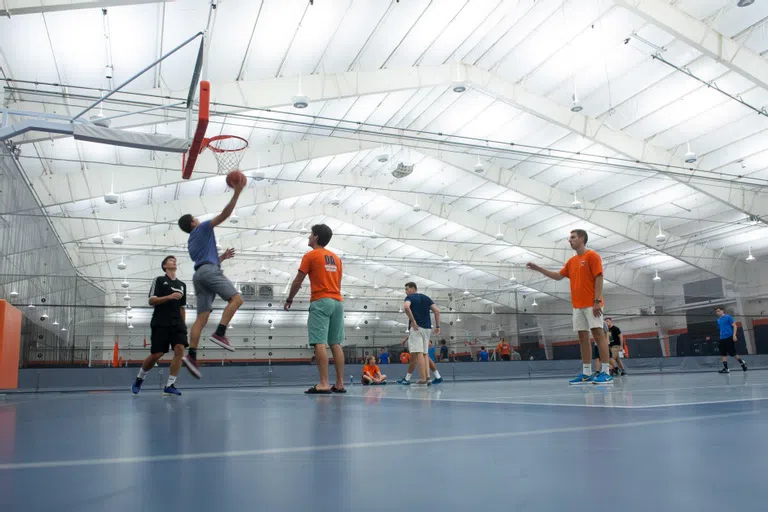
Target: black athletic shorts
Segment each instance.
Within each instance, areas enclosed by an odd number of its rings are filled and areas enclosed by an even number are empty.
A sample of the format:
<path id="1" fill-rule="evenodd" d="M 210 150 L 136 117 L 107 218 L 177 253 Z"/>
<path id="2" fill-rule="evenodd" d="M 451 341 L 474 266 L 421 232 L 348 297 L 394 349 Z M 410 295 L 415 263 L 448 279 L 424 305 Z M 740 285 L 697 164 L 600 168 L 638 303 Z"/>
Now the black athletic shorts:
<path id="1" fill-rule="evenodd" d="M 736 355 L 735 348 L 735 341 L 731 338 L 723 338 L 725 339 L 720 339 L 719 343 L 719 347 L 720 355 L 723 356 L 729 355 L 733 357 L 737 356 Z"/>
<path id="2" fill-rule="evenodd" d="M 510 361 L 511 359 L 511 355 L 509 354 L 502 354 L 501 357 L 502 360 L 506 361 Z"/>
<path id="3" fill-rule="evenodd" d="M 178 345 L 188 346 L 186 329 L 180 328 L 177 326 L 158 326 L 151 328 L 151 353 L 167 353 L 172 348 Z"/>

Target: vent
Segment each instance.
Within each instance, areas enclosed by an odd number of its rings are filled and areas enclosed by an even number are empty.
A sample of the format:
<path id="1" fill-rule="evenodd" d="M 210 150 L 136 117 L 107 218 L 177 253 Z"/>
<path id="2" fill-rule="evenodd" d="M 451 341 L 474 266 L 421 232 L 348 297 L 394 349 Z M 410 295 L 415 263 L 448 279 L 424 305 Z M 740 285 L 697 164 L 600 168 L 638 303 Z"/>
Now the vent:
<path id="1" fill-rule="evenodd" d="M 258 287 L 258 297 L 261 298 L 272 298 L 273 296 L 273 287 L 270 285 L 263 285 Z"/>
<path id="2" fill-rule="evenodd" d="M 414 165 L 406 165 L 400 162 L 392 172 L 392 175 L 397 178 L 403 178 L 411 174 L 413 171 Z"/>
<path id="3" fill-rule="evenodd" d="M 255 287 L 254 285 L 250 284 L 242 284 L 244 285 L 240 285 L 240 292 L 243 297 L 254 297 L 256 292 Z"/>

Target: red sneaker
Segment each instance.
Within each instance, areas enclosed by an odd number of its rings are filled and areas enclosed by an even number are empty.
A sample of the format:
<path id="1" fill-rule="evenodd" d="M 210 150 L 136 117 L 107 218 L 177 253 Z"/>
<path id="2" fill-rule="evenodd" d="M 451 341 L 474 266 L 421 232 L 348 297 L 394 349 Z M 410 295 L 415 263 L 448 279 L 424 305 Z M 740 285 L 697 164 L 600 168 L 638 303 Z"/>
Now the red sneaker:
<path id="1" fill-rule="evenodd" d="M 218 335 L 214 333 L 209 339 L 216 344 L 225 349 L 231 352 L 235 352 L 235 348 L 233 348 L 227 337 Z"/>
<path id="2" fill-rule="evenodd" d="M 182 361 L 187 368 L 191 375 L 197 379 L 201 379 L 201 373 L 196 363 L 196 359 L 188 354 L 183 357 Z"/>

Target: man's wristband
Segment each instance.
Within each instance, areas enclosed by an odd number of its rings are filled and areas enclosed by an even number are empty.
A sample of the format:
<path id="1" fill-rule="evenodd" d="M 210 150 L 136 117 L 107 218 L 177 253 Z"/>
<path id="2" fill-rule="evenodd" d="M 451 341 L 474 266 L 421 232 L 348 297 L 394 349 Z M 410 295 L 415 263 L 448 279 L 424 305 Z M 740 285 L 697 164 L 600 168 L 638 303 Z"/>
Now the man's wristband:
<path id="1" fill-rule="evenodd" d="M 439 325 L 435 325 L 435 328 L 440 328 L 440 326 Z"/>
<path id="2" fill-rule="evenodd" d="M 285 302 L 290 304 L 291 303 L 294 301 L 291 299 L 286 299 L 286 301 Z"/>

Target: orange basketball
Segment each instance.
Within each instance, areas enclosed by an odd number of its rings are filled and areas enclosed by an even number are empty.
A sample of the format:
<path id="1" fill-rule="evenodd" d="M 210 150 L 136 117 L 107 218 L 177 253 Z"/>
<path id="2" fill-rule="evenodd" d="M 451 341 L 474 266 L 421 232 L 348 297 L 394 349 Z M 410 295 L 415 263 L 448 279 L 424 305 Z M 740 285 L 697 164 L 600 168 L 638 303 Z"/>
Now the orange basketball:
<path id="1" fill-rule="evenodd" d="M 236 170 L 227 174 L 226 179 L 226 184 L 232 188 L 239 183 L 244 186 L 247 182 L 247 177 L 240 171 Z"/>

